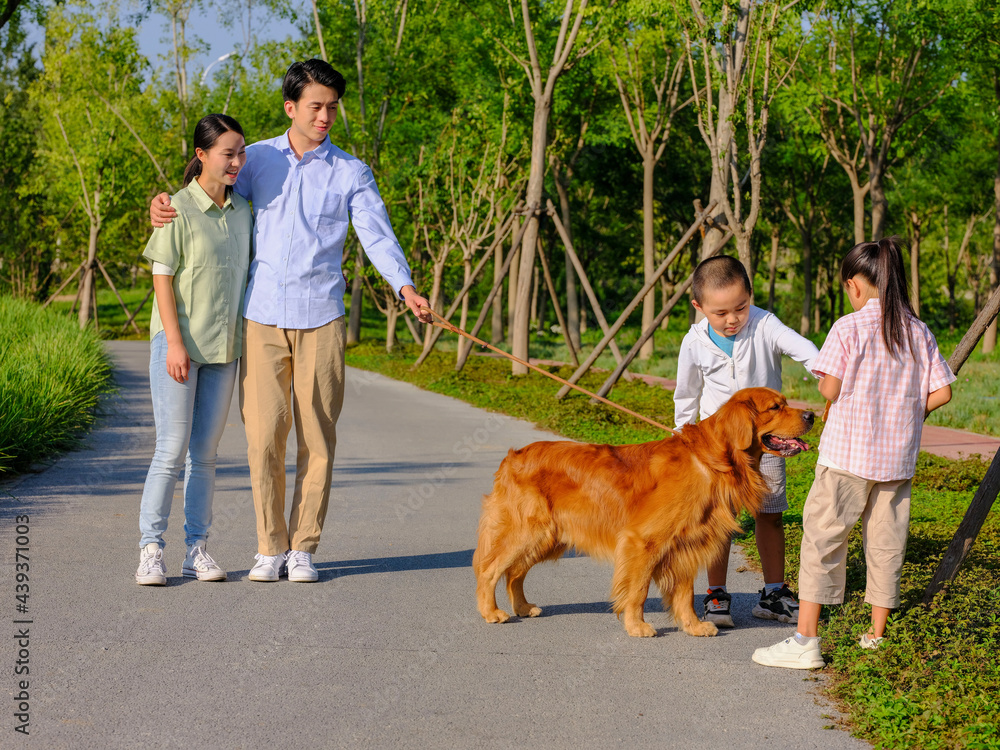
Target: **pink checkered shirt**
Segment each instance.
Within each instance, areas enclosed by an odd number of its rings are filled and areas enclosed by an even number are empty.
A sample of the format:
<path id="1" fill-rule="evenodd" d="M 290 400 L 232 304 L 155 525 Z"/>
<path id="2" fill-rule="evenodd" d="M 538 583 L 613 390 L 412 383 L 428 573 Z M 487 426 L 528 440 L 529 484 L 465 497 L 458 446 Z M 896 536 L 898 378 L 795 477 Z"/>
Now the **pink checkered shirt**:
<path id="1" fill-rule="evenodd" d="M 864 479 L 881 482 L 911 478 L 914 473 L 928 395 L 956 380 L 938 349 L 936 340 L 925 324 L 915 318 L 910 319 L 910 334 L 915 356 L 908 350 L 901 351 L 898 360 L 892 357 L 883 339 L 881 330 L 882 316 L 879 299 L 872 299 L 859 311 L 845 316 L 835 322 L 811 370 L 818 375 L 831 375 L 843 381 L 838 401 L 832 405 L 820 443 L 820 454 L 840 468 Z"/>

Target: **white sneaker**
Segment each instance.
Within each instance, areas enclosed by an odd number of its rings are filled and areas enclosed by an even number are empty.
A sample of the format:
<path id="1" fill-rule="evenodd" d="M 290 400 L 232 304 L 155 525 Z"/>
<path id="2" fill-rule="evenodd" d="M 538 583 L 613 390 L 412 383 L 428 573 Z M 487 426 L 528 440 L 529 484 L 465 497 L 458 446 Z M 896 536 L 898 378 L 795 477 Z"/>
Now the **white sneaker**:
<path id="1" fill-rule="evenodd" d="M 757 648 L 752 657 L 754 662 L 766 666 L 796 669 L 810 669 L 821 668 L 825 666 L 821 653 L 818 639 L 806 646 L 799 644 L 794 636 L 769 647 Z"/>
<path id="2" fill-rule="evenodd" d="M 202 540 L 189 547 L 182 569 L 182 573 L 184 577 L 196 578 L 201 581 L 223 581 L 227 580 L 227 575 L 207 552 Z"/>
<path id="3" fill-rule="evenodd" d="M 163 558 L 163 551 L 157 543 L 153 542 L 148 544 L 141 550 L 139 566 L 135 575 L 136 582 L 141 585 L 166 585 L 167 581 L 165 564 Z"/>
<path id="4" fill-rule="evenodd" d="M 311 560 L 311 553 L 295 550 L 290 550 L 287 554 L 288 580 L 292 582 L 314 582 L 318 580 L 319 575 Z"/>
<path id="5" fill-rule="evenodd" d="M 270 556 L 257 553 L 254 557 L 257 561 L 251 570 L 248 577 L 251 581 L 273 582 L 279 580 L 279 577 L 285 574 L 286 570 L 285 559 L 285 554 Z"/>
<path id="6" fill-rule="evenodd" d="M 873 650 L 879 649 L 884 640 L 884 636 L 876 638 L 866 633 L 861 636 L 859 643 L 860 647 L 864 649 Z"/>

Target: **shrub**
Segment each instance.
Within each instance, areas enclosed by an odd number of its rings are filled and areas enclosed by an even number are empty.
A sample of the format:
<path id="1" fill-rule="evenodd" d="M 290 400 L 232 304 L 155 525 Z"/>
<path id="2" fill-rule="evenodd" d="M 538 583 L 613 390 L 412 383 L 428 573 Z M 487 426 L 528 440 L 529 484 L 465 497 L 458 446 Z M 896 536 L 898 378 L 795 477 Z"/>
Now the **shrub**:
<path id="1" fill-rule="evenodd" d="M 111 363 L 100 340 L 91 329 L 80 331 L 74 321 L 31 303 L 7 297 L 0 297 L 0 473 L 25 471 L 35 462 L 77 445 L 81 435 L 93 422 L 100 397 L 110 391 Z"/>

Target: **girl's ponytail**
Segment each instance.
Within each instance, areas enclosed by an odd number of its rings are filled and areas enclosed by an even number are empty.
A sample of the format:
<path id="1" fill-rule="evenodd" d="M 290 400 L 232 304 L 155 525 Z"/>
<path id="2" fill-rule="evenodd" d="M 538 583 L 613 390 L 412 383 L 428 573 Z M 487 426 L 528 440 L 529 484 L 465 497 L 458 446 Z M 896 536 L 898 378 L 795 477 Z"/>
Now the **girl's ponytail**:
<path id="1" fill-rule="evenodd" d="M 901 352 L 908 349 L 914 354 L 910 342 L 909 318 L 916 316 L 912 308 L 906 282 L 906 274 L 898 237 L 893 236 L 873 242 L 865 242 L 854 246 L 844 259 L 841 269 L 842 283 L 858 274 L 877 289 L 882 311 L 882 329 L 883 339 L 892 356 L 898 357 Z"/>
<path id="2" fill-rule="evenodd" d="M 192 180 L 201 174 L 202 170 L 202 163 L 196 155 L 189 162 L 185 170 L 183 178 L 183 186 L 187 186 Z"/>

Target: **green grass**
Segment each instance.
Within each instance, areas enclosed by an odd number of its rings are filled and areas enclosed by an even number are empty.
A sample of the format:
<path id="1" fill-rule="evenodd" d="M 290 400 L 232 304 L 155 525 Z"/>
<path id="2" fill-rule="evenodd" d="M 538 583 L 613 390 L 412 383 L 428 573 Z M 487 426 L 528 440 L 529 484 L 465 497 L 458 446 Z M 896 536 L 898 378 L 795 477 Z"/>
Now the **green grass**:
<path id="1" fill-rule="evenodd" d="M 122 330 L 128 318 L 111 289 L 107 287 L 103 279 L 99 279 L 97 293 L 97 323 L 100 336 L 106 339 L 148 339 L 150 320 L 154 301 L 151 295 L 136 316 L 135 322 L 139 330 L 139 334 L 130 326 Z M 119 288 L 119 292 L 130 311 L 134 312 L 149 291 L 149 286 L 132 288 Z M 72 299 L 63 299 L 59 301 L 53 301 L 49 306 L 54 312 L 74 321 L 78 320 L 74 311 L 71 315 Z M 91 317 L 91 325 L 95 325 L 93 311 Z"/>
<path id="2" fill-rule="evenodd" d="M 35 462 L 77 445 L 80 435 L 93 423 L 99 398 L 110 390 L 111 364 L 99 339 L 91 329 L 80 331 L 75 321 L 34 304 L 7 297 L 0 297 L 0 474 L 25 471 Z"/>
<path id="3" fill-rule="evenodd" d="M 951 461 L 921 453 L 914 479 L 910 539 L 902 581 L 903 607 L 891 617 L 886 647 L 874 652 L 861 651 L 856 641 L 869 622 L 870 610 L 863 602 L 865 578 L 860 532 L 855 531 L 850 540 L 846 604 L 826 609 L 821 630 L 833 696 L 842 704 L 850 730 L 881 748 L 1000 748 L 1000 609 L 1000 516 L 992 512 L 956 581 L 927 609 L 918 602 L 987 467 L 979 460 Z M 458 398 L 478 406 L 524 418 L 567 437 L 598 443 L 627 443 L 663 438 L 663 432 L 606 407 L 590 405 L 585 396 L 574 394 L 559 402 L 552 397 L 559 385 L 536 374 L 513 378 L 507 361 L 488 357 L 471 357 L 463 373 L 454 373 L 454 352 L 436 352 L 416 372 L 410 369 L 419 349 L 405 344 L 389 355 L 374 340 L 348 350 L 348 364 L 411 382 L 426 389 Z M 814 474 L 816 451 L 810 451 L 787 461 L 790 511 L 786 514 L 787 566 L 793 585 L 797 576 L 803 505 Z M 635 383 L 621 383 L 612 393 L 613 400 L 660 421 L 672 423 L 672 392 Z M 755 562 L 752 519 L 745 518 L 742 544 L 748 557 Z M 590 374 L 581 384 L 595 391 L 604 377 Z M 816 446 L 822 425 L 806 438 Z M 803 382 L 791 366 L 785 376 Z M 564 376 L 572 369 L 565 367 L 557 371 Z"/>

